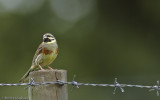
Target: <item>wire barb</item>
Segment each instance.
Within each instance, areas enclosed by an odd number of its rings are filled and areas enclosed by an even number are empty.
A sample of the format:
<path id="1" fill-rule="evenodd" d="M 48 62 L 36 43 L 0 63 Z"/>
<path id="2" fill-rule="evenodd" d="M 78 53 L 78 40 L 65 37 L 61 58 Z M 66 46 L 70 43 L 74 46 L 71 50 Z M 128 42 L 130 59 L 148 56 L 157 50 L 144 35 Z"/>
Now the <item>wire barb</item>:
<path id="1" fill-rule="evenodd" d="M 159 81 L 157 81 L 157 85 L 152 86 L 152 87 L 153 88 L 148 91 L 152 91 L 156 90 L 157 92 L 157 96 L 159 96 L 159 92 L 160 88 L 159 90 L 160 85 L 159 87 Z"/>
<path id="2" fill-rule="evenodd" d="M 75 81 L 76 76 L 75 74 L 72 80 L 72 83 L 71 83 L 73 86 L 71 90 L 72 92 L 75 87 L 79 88 L 78 82 Z"/>
<path id="3" fill-rule="evenodd" d="M 121 92 L 124 92 L 124 90 L 121 85 L 122 84 L 120 84 L 117 82 L 117 78 L 115 78 L 114 85 L 115 88 L 113 93 L 114 95 L 118 87 L 119 89 L 120 87 Z"/>
<path id="4" fill-rule="evenodd" d="M 25 90 L 32 86 L 35 86 L 34 78 L 32 78 L 31 77 L 30 82 L 27 87 L 24 88 Z"/>

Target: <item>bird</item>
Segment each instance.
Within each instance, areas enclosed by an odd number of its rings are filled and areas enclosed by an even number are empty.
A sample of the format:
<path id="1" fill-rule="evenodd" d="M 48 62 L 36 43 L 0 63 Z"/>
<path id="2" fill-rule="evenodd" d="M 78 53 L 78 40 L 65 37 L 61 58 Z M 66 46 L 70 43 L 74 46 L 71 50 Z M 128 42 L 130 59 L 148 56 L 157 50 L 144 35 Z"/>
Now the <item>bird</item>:
<path id="1" fill-rule="evenodd" d="M 53 70 L 49 65 L 55 60 L 58 54 L 58 45 L 55 37 L 50 33 L 45 33 L 43 36 L 43 42 L 41 43 L 36 51 L 32 61 L 31 67 L 30 68 L 27 72 L 19 81 L 20 82 L 24 82 L 28 79 L 29 73 L 34 71 L 40 68 L 40 70 L 46 70 L 42 68 L 45 66 L 47 67 L 51 70 Z"/>

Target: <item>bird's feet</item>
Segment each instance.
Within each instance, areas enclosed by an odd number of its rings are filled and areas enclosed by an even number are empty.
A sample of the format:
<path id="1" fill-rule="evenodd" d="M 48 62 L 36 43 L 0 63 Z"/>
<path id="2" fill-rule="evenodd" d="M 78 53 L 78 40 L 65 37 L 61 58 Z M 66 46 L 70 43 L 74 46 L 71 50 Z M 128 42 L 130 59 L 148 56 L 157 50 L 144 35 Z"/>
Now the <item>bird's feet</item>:
<path id="1" fill-rule="evenodd" d="M 49 66 L 47 64 L 47 66 L 50 70 L 54 70 Z"/>
<path id="2" fill-rule="evenodd" d="M 40 64 L 39 66 L 42 72 L 43 70 L 44 72 L 45 68 L 44 70 Z"/>

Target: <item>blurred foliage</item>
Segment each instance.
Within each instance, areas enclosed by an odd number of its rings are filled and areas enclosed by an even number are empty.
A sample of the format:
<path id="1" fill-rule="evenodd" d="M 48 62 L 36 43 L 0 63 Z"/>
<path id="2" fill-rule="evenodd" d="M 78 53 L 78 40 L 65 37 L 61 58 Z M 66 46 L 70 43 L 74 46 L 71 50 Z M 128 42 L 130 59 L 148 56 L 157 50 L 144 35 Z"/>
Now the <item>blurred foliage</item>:
<path id="1" fill-rule="evenodd" d="M 0 65 L 0 83 L 14 83 L 18 81 L 28 69 L 31 64 L 32 58 L 38 46 L 42 41 L 42 35 L 47 32 L 52 33 L 57 39 L 60 51 L 58 57 L 51 66 L 57 69 L 66 69 L 68 72 L 68 81 L 71 81 L 74 74 L 78 75 L 76 81 L 94 83 L 113 83 L 115 77 L 117 77 L 120 83 L 148 85 L 154 85 L 159 78 L 160 62 L 160 27 L 160 1 L 157 0 L 151 1 L 133 0 L 135 1 L 121 0 L 33 0 L 0 0 Z M 155 92 L 148 92 L 148 90 L 142 89 L 127 88 L 125 93 L 121 93 L 118 90 L 116 95 L 112 94 L 114 88 L 88 87 L 80 87 L 80 89 L 76 89 L 71 93 L 69 88 L 69 100 L 86 100 L 90 99 L 95 100 L 99 99 L 102 100 L 113 100 L 117 99 L 122 100 L 126 99 L 133 100 L 138 99 L 145 100 L 158 99 Z M 24 87 L 0 87 L 0 96 L 27 96 L 27 90 L 24 90 Z"/>

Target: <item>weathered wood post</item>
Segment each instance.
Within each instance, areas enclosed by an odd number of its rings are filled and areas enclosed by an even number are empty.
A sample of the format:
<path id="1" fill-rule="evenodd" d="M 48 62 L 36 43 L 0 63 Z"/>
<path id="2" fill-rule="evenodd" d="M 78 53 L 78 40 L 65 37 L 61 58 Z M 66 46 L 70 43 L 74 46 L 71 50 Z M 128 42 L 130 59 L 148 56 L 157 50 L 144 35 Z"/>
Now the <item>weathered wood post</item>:
<path id="1" fill-rule="evenodd" d="M 40 85 L 33 87 L 29 87 L 29 100 L 68 100 L 68 96 L 67 85 L 49 84 L 51 85 Z M 60 80 L 64 82 L 67 82 L 67 71 L 65 70 L 47 70 L 43 71 L 39 71 L 31 72 L 29 76 L 29 79 L 34 78 L 34 82 L 36 83 L 37 82 L 56 82 L 56 80 Z"/>

